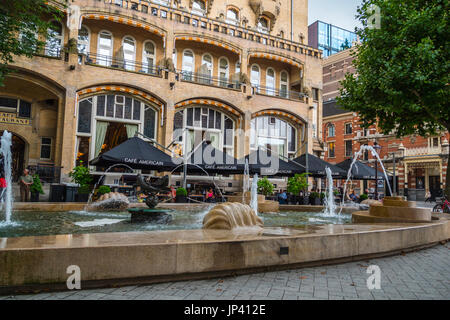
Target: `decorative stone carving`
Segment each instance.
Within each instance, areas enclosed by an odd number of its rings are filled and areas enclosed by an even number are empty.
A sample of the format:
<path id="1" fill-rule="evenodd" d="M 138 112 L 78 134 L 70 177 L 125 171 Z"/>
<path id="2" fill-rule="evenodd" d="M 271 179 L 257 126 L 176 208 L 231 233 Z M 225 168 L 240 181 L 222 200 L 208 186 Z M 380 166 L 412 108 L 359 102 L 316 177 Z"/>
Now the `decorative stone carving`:
<path id="1" fill-rule="evenodd" d="M 81 28 L 82 17 L 81 16 L 80 7 L 76 5 L 70 5 L 67 10 L 68 11 L 67 20 L 67 26 L 69 30 L 77 30 Z"/>
<path id="2" fill-rule="evenodd" d="M 263 221 L 258 217 L 250 206 L 245 204 L 234 202 L 228 202 L 217 205 L 204 217 L 203 224 L 203 229 L 212 229 L 231 230 L 240 227 L 263 227 Z"/>

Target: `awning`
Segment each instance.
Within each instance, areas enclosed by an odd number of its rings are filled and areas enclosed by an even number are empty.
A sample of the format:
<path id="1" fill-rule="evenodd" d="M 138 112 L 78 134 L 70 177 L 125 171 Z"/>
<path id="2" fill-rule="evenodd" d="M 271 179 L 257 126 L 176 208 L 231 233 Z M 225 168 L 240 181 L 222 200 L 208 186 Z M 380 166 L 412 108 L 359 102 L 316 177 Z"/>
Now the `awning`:
<path id="1" fill-rule="evenodd" d="M 308 153 L 308 166 L 307 170 L 310 176 L 317 177 L 322 177 L 326 176 L 325 167 L 329 167 L 332 173 L 332 176 L 346 176 L 346 172 L 342 169 L 321 159 L 314 155 Z M 292 162 L 302 164 L 306 169 L 306 154 L 304 154 L 292 160 Z"/>
<path id="2" fill-rule="evenodd" d="M 161 171 L 172 171 L 177 165 L 172 159 L 172 157 L 151 144 L 138 137 L 132 137 L 119 145 L 106 152 L 101 154 L 96 158 L 90 161 L 89 165 L 108 167 L 115 164 L 123 164 L 135 169 L 141 169 Z"/>
<path id="3" fill-rule="evenodd" d="M 256 174 L 264 176 L 293 176 L 293 175 L 306 172 L 305 168 L 300 165 L 295 163 L 291 161 L 287 161 L 280 159 L 276 153 L 263 150 L 259 149 L 251 153 L 244 158 L 239 161 L 245 163 L 245 159 L 248 159 L 249 165 L 249 170 L 250 174 Z"/>
<path id="4" fill-rule="evenodd" d="M 375 180 L 375 176 L 376 172 L 375 169 L 365 164 L 358 160 L 356 160 L 352 168 L 351 175 L 352 180 Z M 347 173 L 350 168 L 353 159 L 347 159 L 336 165 L 347 172 L 341 177 L 347 179 Z M 383 180 L 385 175 L 381 172 L 378 172 L 378 180 Z"/>

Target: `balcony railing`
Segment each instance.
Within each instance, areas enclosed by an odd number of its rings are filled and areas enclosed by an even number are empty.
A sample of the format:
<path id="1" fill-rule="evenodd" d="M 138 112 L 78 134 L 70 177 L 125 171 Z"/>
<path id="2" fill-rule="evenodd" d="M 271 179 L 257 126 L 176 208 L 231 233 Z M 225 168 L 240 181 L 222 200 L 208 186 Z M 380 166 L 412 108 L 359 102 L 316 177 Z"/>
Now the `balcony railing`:
<path id="1" fill-rule="evenodd" d="M 136 72 L 157 76 L 161 76 L 162 69 L 151 64 L 147 63 L 140 62 L 133 60 L 128 60 L 119 58 L 115 58 L 111 56 L 105 55 L 90 52 L 85 55 L 85 64 L 101 66 L 120 69 L 127 71 Z"/>
<path id="2" fill-rule="evenodd" d="M 47 46 L 42 48 L 41 48 L 36 51 L 36 55 L 47 57 L 57 58 L 60 59 L 62 55 L 62 48 L 58 47 L 51 47 Z"/>
<path id="3" fill-rule="evenodd" d="M 178 70 L 178 80 L 213 86 L 226 88 L 240 90 L 242 84 L 238 81 L 232 81 L 227 78 L 215 77 L 208 74 L 197 73 L 193 72 Z"/>
<path id="4" fill-rule="evenodd" d="M 248 40 L 288 51 L 307 55 L 319 58 L 323 58 L 321 50 L 293 41 L 261 32 L 256 30 L 234 25 L 221 20 L 213 19 L 192 13 L 178 8 L 174 8 L 160 4 L 151 2 L 147 0 L 137 0 L 133 1 L 125 0 L 102 0 L 107 4 L 121 7 L 127 9 L 141 12 L 164 19 L 175 21 L 179 23 L 187 24 L 198 28 L 216 32 L 234 37 Z"/>
<path id="5" fill-rule="evenodd" d="M 438 155 L 442 153 L 441 147 L 431 147 L 430 146 L 426 147 L 410 148 L 405 149 L 405 156 L 412 156 L 431 155 Z"/>
<path id="6" fill-rule="evenodd" d="M 305 102 L 307 95 L 304 93 L 292 90 L 283 90 L 271 87 L 259 86 L 253 86 L 254 93 L 261 95 L 273 96 L 275 97 L 294 100 L 297 100 Z"/>

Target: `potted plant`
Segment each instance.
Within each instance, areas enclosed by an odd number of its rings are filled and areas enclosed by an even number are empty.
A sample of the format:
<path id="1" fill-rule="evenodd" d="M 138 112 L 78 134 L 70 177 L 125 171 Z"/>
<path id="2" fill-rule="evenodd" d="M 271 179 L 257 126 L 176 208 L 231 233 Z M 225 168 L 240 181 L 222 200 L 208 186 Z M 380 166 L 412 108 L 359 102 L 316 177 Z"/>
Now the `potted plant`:
<path id="1" fill-rule="evenodd" d="M 186 203 L 187 201 L 187 190 L 185 188 L 181 187 L 176 189 L 176 203 Z"/>
<path id="2" fill-rule="evenodd" d="M 322 192 L 320 194 L 320 205 L 324 205 L 325 194 L 326 193 Z"/>
<path id="3" fill-rule="evenodd" d="M 101 185 L 103 186 L 100 186 L 97 190 L 97 194 L 100 196 L 104 194 L 112 192 L 111 191 L 111 190 L 109 186 Z"/>
<path id="4" fill-rule="evenodd" d="M 287 188 L 288 192 L 292 193 L 295 197 L 293 201 L 295 205 L 296 204 L 303 204 L 304 202 L 303 200 L 304 198 L 300 196 L 300 192 L 305 192 L 303 191 L 307 189 L 308 185 L 306 177 L 306 173 L 301 173 L 303 174 L 296 174 L 288 179 Z"/>
<path id="5" fill-rule="evenodd" d="M 310 204 L 313 205 L 320 205 L 320 194 L 317 192 L 311 192 L 309 197 L 310 199 Z"/>
<path id="6" fill-rule="evenodd" d="M 260 179 L 257 184 L 258 188 L 258 193 L 262 194 L 266 196 L 272 195 L 274 186 L 273 185 L 266 176 L 265 178 Z"/>
<path id="7" fill-rule="evenodd" d="M 359 202 L 361 202 L 368 199 L 368 195 L 363 193 L 364 194 L 361 194 L 359 198 Z"/>
<path id="8" fill-rule="evenodd" d="M 40 178 L 38 174 L 34 174 L 33 177 L 33 182 L 31 186 L 30 187 L 31 195 L 31 199 L 30 197 L 31 202 L 38 202 L 39 200 L 39 194 L 44 194 L 43 187 L 42 189 L 42 184 Z"/>
<path id="9" fill-rule="evenodd" d="M 71 177 L 73 182 L 79 185 L 76 196 L 75 197 L 75 201 L 80 202 L 87 202 L 89 198 L 90 188 L 90 182 L 92 181 L 92 177 L 90 174 L 88 167 L 83 166 L 82 160 L 80 161 L 80 165 L 73 168 L 71 172 L 69 172 L 69 177 Z"/>

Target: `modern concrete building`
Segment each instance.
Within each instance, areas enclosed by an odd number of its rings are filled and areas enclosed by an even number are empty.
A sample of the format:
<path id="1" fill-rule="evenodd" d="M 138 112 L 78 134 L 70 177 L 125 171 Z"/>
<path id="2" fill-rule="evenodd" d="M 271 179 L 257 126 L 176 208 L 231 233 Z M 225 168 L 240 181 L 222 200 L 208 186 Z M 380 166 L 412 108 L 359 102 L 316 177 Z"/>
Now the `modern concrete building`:
<path id="1" fill-rule="evenodd" d="M 14 133 L 14 172 L 16 176 L 27 166 L 37 166 L 54 181 L 68 181 L 68 172 L 81 161 L 85 163 L 139 132 L 164 146 L 171 144 L 174 151 L 184 154 L 190 151 L 203 139 L 208 138 L 214 146 L 239 159 L 259 146 L 269 147 L 286 157 L 308 152 L 321 152 L 322 120 L 322 52 L 307 45 L 307 19 L 308 5 L 306 0 L 237 0 L 233 1 L 193 0 L 126 1 L 122 0 L 73 0 L 66 9 L 57 1 L 48 2 L 66 12 L 61 22 L 54 21 L 44 52 L 32 58 L 16 57 L 4 86 L 0 88 L 0 131 L 5 129 Z M 236 177 L 223 177 L 220 181 L 223 187 L 233 188 L 241 183 Z M 104 168 L 91 167 L 93 174 L 103 174 Z M 225 134 L 226 129 L 232 129 L 231 134 Z M 209 179 L 203 176 L 189 179 Z M 121 173 L 111 172 L 114 177 Z M 181 134 L 174 134 L 177 128 Z"/>
<path id="2" fill-rule="evenodd" d="M 360 119 L 357 113 L 349 112 L 337 105 L 335 99 L 339 92 L 339 81 L 343 80 L 346 73 L 354 73 L 355 69 L 352 65 L 353 58 L 350 54 L 353 49 L 348 49 L 323 60 L 323 134 L 325 154 L 324 160 L 336 164 L 353 157 L 354 153 L 360 150 L 361 145 L 366 144 L 372 145 L 376 142 L 380 146 L 379 155 L 390 174 L 394 174 L 394 157 L 395 159 L 396 191 L 401 195 L 408 195 L 408 200 L 424 200 L 427 189 L 433 195 L 439 194 L 445 184 L 450 135 L 448 132 L 442 132 L 435 136 L 426 137 L 414 136 L 407 136 L 399 139 L 393 134 L 382 134 L 375 125 L 367 129 L 362 128 Z M 355 190 L 362 191 L 368 188 L 374 190 L 376 181 L 355 181 Z M 375 159 L 367 151 L 363 156 L 363 160 L 373 167 Z M 380 184 L 380 191 L 384 193 L 384 187 Z"/>

